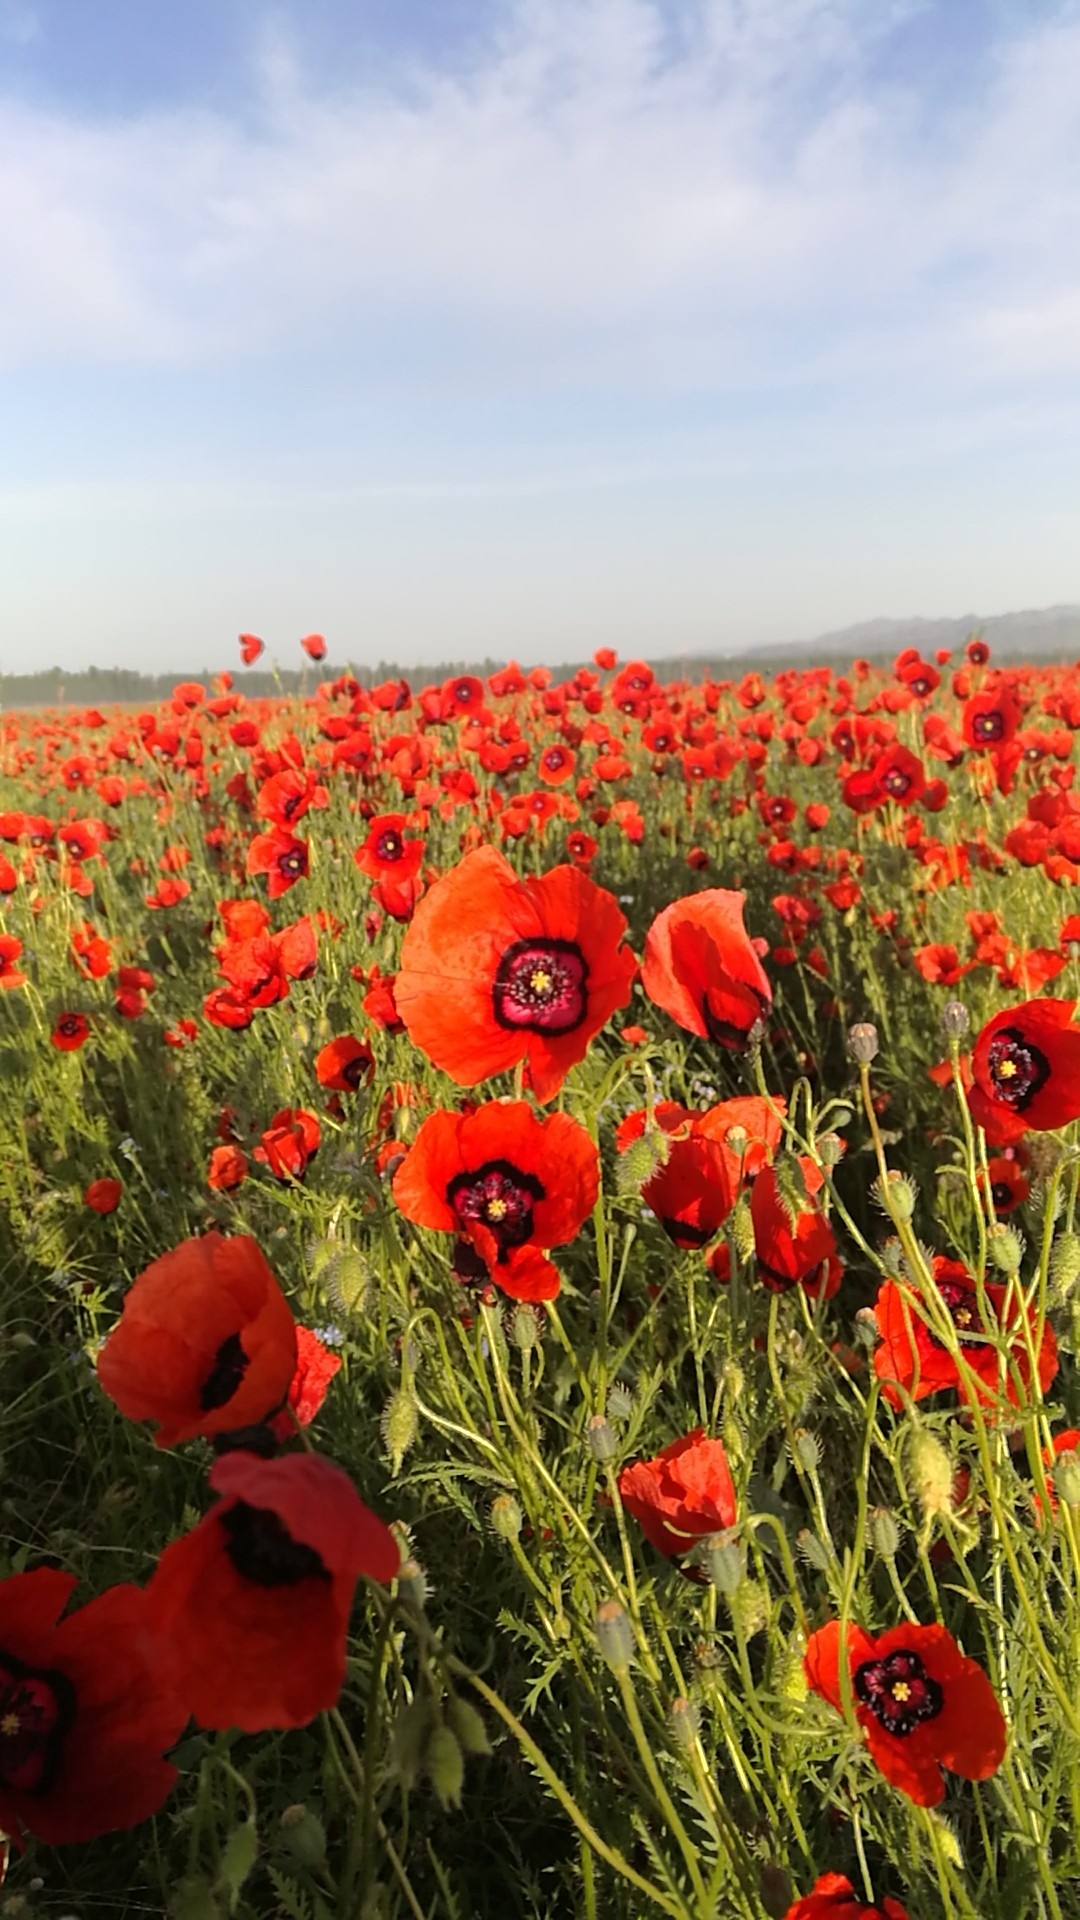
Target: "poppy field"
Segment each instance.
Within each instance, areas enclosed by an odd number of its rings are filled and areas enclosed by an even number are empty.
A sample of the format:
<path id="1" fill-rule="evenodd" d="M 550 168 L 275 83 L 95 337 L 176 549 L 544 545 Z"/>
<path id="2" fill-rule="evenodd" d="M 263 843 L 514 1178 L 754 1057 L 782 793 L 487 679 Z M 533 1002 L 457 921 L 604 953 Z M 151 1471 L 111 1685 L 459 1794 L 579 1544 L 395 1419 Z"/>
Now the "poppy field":
<path id="1" fill-rule="evenodd" d="M 678 682 L 605 650 L 562 682 L 543 669 L 365 686 L 348 672 L 271 700 L 243 692 L 261 642 L 244 634 L 235 675 L 180 686 L 160 707 L 0 714 L 0 1260 L 0 1914 L 273 1920 L 1073 1920 L 1080 1911 L 1080 1021 L 1080 666 L 995 663 L 977 636 L 956 654 Z"/>

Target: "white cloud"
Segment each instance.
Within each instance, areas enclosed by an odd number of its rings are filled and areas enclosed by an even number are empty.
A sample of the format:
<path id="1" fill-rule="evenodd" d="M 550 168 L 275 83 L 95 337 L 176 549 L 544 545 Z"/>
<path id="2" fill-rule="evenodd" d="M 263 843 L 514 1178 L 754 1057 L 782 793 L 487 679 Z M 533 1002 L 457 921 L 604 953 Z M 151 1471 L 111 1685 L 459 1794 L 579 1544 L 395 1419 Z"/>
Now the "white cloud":
<path id="1" fill-rule="evenodd" d="M 1080 258 L 1074 240 L 1080 164 L 1080 15 L 1074 6 L 1002 40 L 987 83 L 935 132 L 912 85 L 868 80 L 867 49 L 904 10 L 846 0 L 704 0 L 673 29 L 658 0 L 521 0 L 489 55 L 465 76 L 425 71 L 317 91 L 280 32 L 252 52 L 257 108 L 230 119 L 181 111 L 99 121 L 9 99 L 0 105 L 0 284 L 0 365 L 110 362 L 181 365 L 344 350 L 362 378 L 721 391 L 836 379 L 847 372 L 964 388 L 1002 376 L 1032 381 L 1080 373 Z"/>

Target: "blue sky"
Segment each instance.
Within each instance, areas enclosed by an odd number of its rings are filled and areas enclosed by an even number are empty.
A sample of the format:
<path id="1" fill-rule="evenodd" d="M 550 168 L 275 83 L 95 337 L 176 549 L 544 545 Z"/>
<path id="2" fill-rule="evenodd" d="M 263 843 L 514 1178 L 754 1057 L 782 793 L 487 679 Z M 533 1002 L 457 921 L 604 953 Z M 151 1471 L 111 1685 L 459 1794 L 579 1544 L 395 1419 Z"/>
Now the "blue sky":
<path id="1" fill-rule="evenodd" d="M 651 653 L 752 648 L 879 615 L 985 613 L 1080 599 L 1080 4 L 1073 0 L 305 0 L 303 7 L 234 0 L 0 0 L 0 671 L 60 664 L 233 665 L 237 630 L 258 630 L 285 664 L 308 629 L 325 631 L 335 660 L 572 659 L 602 644 Z"/>

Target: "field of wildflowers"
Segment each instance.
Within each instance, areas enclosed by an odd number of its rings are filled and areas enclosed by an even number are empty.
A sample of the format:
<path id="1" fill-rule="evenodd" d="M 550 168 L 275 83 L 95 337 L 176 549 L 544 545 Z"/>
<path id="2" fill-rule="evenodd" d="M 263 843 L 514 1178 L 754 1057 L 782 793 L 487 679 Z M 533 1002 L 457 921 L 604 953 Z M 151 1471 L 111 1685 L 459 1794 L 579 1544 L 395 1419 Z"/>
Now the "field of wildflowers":
<path id="1" fill-rule="evenodd" d="M 607 653 L 560 685 L 545 670 L 366 688 L 341 675 L 301 699 L 251 700 L 231 678 L 182 686 L 157 710 L 12 712 L 0 718 L 0 1198 L 0 1816 L 4 1914 L 330 1920 L 1019 1920 L 1080 1914 L 1080 1137 L 1080 791 L 1075 791 L 1080 669 L 994 665 L 977 637 L 961 656 L 676 684 Z"/>

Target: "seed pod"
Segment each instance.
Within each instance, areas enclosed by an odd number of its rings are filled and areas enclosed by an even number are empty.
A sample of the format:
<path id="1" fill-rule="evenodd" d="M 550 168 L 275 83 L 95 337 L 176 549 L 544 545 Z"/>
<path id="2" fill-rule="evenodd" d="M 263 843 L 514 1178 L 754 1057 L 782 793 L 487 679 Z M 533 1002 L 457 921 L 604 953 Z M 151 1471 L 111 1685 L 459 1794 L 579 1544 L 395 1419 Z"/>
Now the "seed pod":
<path id="1" fill-rule="evenodd" d="M 454 1731 L 444 1723 L 439 1723 L 431 1732 L 424 1755 L 424 1769 L 431 1782 L 441 1806 L 445 1810 L 460 1807 L 464 1778 L 464 1758 L 461 1745 Z"/>
<path id="2" fill-rule="evenodd" d="M 970 1014 L 966 1005 L 958 999 L 953 998 L 947 1001 L 941 1010 L 940 1019 L 941 1030 L 946 1040 L 960 1040 L 968 1032 L 970 1025 Z"/>
<path id="3" fill-rule="evenodd" d="M 381 1422 L 382 1434 L 394 1478 L 399 1474 L 404 1457 L 416 1438 L 419 1424 L 419 1413 L 415 1394 L 410 1384 L 402 1383 L 394 1392 L 383 1411 Z"/>
<path id="4" fill-rule="evenodd" d="M 595 1626 L 600 1652 L 607 1665 L 615 1672 L 629 1667 L 634 1651 L 634 1637 L 630 1621 L 620 1603 L 613 1599 L 601 1604 L 597 1612 Z"/>
<path id="5" fill-rule="evenodd" d="M 849 1028 L 847 1035 L 847 1045 L 850 1056 L 859 1066 L 869 1066 L 879 1052 L 879 1036 L 876 1026 L 868 1022 L 859 1022 Z"/>

